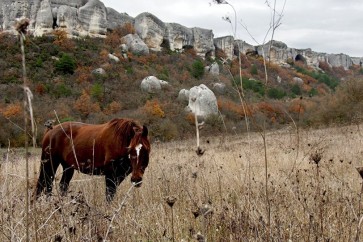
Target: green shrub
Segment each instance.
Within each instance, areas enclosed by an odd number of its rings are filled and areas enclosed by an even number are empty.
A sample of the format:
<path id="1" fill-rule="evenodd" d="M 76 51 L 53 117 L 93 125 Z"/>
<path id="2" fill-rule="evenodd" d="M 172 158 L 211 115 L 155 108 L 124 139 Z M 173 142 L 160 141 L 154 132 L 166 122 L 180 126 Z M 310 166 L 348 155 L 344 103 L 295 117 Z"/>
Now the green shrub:
<path id="1" fill-rule="evenodd" d="M 337 78 L 330 76 L 325 73 L 321 72 L 313 71 L 306 70 L 305 68 L 298 66 L 294 66 L 294 67 L 297 71 L 301 73 L 309 76 L 317 80 L 318 80 L 319 83 L 324 83 L 333 90 L 338 86 L 339 82 L 339 81 Z"/>
<path id="2" fill-rule="evenodd" d="M 292 86 L 291 91 L 293 94 L 297 95 L 301 95 L 302 93 L 300 86 L 297 84 L 296 84 Z"/>
<path id="3" fill-rule="evenodd" d="M 196 79 L 201 79 L 203 77 L 204 73 L 204 66 L 201 60 L 195 60 L 193 64 L 192 65 L 191 73 L 193 77 L 198 78 Z"/>
<path id="4" fill-rule="evenodd" d="M 269 98 L 276 99 L 281 99 L 286 96 L 286 92 L 284 90 L 277 88 L 273 88 L 269 89 L 267 94 Z"/>
<path id="5" fill-rule="evenodd" d="M 73 74 L 75 70 L 76 66 L 76 62 L 72 57 L 67 54 L 63 54 L 61 58 L 57 61 L 55 65 L 56 71 L 60 72 L 64 74 Z"/>
<path id="6" fill-rule="evenodd" d="M 102 99 L 104 93 L 103 92 L 103 88 L 102 84 L 98 83 L 96 83 L 92 86 L 91 91 L 91 96 L 99 101 Z"/>
<path id="7" fill-rule="evenodd" d="M 256 66 L 257 65 L 252 65 L 250 71 L 251 74 L 253 75 L 257 75 L 258 74 L 258 70 Z"/>
<path id="8" fill-rule="evenodd" d="M 309 96 L 312 97 L 317 95 L 318 93 L 318 91 L 314 88 L 312 88 L 309 92 Z"/>
<path id="9" fill-rule="evenodd" d="M 256 93 L 260 94 L 262 96 L 266 95 L 265 94 L 265 88 L 262 82 L 257 80 L 251 79 L 244 79 L 242 84 L 244 89 L 249 89 L 255 92 Z"/>
<path id="10" fill-rule="evenodd" d="M 246 77 L 242 77 L 242 85 L 244 90 L 250 90 L 254 92 L 259 94 L 260 96 L 264 96 L 265 94 L 265 89 L 264 85 L 261 81 L 252 79 Z M 234 83 L 232 84 L 235 86 L 240 86 L 240 79 L 238 78 L 236 78 Z"/>
<path id="11" fill-rule="evenodd" d="M 52 94 L 57 98 L 64 97 L 68 97 L 72 95 L 72 89 L 64 84 L 65 83 L 60 83 L 62 84 L 58 84 L 53 87 Z"/>

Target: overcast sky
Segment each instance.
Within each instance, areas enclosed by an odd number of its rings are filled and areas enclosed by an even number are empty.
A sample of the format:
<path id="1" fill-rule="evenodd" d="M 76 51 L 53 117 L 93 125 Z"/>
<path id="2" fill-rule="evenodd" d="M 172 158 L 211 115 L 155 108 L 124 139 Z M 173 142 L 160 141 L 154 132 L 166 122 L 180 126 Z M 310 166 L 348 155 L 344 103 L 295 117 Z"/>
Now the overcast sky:
<path id="1" fill-rule="evenodd" d="M 316 52 L 335 53 L 344 53 L 354 57 L 363 57 L 363 0 L 287 0 L 280 26 L 276 30 L 274 39 L 284 42 L 290 47 L 303 49 L 310 48 Z M 187 27 L 199 27 L 213 30 L 214 37 L 220 37 L 233 34 L 232 25 L 221 18 L 229 17 L 234 26 L 235 17 L 233 6 L 237 14 L 237 38 L 244 40 L 253 45 L 262 44 L 271 22 L 272 10 L 265 4 L 266 0 L 227 0 L 230 5 L 224 4 L 217 5 L 211 0 L 185 0 L 181 1 L 159 0 L 139 0 L 131 1 L 109 0 L 101 0 L 106 6 L 134 17 L 143 12 L 150 12 L 164 22 L 171 23 L 178 23 Z M 283 0 L 277 0 L 276 10 L 281 13 Z M 274 0 L 269 0 L 272 4 Z M 250 36 L 254 37 L 254 41 Z"/>

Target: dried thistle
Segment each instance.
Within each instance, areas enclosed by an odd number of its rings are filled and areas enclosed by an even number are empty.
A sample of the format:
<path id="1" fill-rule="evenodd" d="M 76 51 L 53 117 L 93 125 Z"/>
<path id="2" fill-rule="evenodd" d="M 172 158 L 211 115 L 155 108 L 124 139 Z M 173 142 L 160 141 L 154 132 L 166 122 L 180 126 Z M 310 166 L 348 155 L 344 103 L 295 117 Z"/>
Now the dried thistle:
<path id="1" fill-rule="evenodd" d="M 30 22 L 31 21 L 27 18 L 21 18 L 16 20 L 15 28 L 17 32 L 24 34 L 26 34 L 28 26 L 29 26 Z"/>
<path id="2" fill-rule="evenodd" d="M 199 242 L 205 242 L 206 240 L 204 235 L 202 235 L 199 231 L 195 236 L 196 240 Z"/>
<path id="3" fill-rule="evenodd" d="M 210 214 L 212 215 L 214 211 L 214 210 L 211 204 L 208 203 L 203 205 L 199 208 L 200 215 L 201 214 L 205 217 Z"/>
<path id="4" fill-rule="evenodd" d="M 196 153 L 198 156 L 202 156 L 204 154 L 205 150 L 202 150 L 198 145 L 196 152 Z"/>
<path id="5" fill-rule="evenodd" d="M 175 196 L 167 196 L 165 199 L 166 203 L 172 208 L 177 199 Z"/>
<path id="6" fill-rule="evenodd" d="M 199 217 L 200 213 L 200 209 L 198 207 L 194 207 L 196 208 L 192 209 L 192 211 L 191 211 L 194 216 L 195 219 Z"/>
<path id="7" fill-rule="evenodd" d="M 314 164 L 319 165 L 320 160 L 321 162 L 322 156 L 322 152 L 320 151 L 316 151 L 315 153 L 311 154 L 309 159 L 310 161 L 316 163 Z"/>

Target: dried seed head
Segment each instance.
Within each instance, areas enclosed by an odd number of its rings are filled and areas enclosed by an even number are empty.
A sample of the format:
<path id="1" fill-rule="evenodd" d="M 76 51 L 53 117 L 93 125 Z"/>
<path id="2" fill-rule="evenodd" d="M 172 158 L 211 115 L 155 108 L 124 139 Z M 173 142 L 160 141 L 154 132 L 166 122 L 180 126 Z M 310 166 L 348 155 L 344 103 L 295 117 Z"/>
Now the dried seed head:
<path id="1" fill-rule="evenodd" d="M 192 172 L 192 178 L 196 179 L 198 175 L 197 172 Z"/>
<path id="2" fill-rule="evenodd" d="M 320 160 L 321 162 L 322 157 L 322 153 L 320 151 L 316 151 L 315 153 L 310 155 L 310 161 L 314 162 L 316 165 L 319 165 Z"/>
<path id="3" fill-rule="evenodd" d="M 202 150 L 199 146 L 196 151 L 196 153 L 198 156 L 202 156 L 204 154 L 205 150 Z"/>
<path id="4" fill-rule="evenodd" d="M 363 167 L 356 167 L 356 168 L 362 179 L 363 179 Z"/>
<path id="5" fill-rule="evenodd" d="M 199 231 L 195 236 L 195 237 L 198 242 L 205 242 L 206 240 L 204 236 L 205 235 L 202 235 Z"/>
<path id="6" fill-rule="evenodd" d="M 16 31 L 23 34 L 26 34 L 28 26 L 29 26 L 30 22 L 31 21 L 27 18 L 19 18 L 21 19 L 17 19 L 15 26 Z"/>
<path id="7" fill-rule="evenodd" d="M 177 199 L 175 196 L 167 196 L 165 199 L 166 203 L 172 208 Z"/>
<path id="8" fill-rule="evenodd" d="M 193 211 L 191 211 L 194 216 L 195 220 L 198 216 L 199 218 L 200 213 L 200 209 L 197 207 L 196 207 L 191 210 Z"/>
<path id="9" fill-rule="evenodd" d="M 213 214 L 214 209 L 213 208 L 211 204 L 208 203 L 203 205 L 199 208 L 200 215 L 201 214 L 206 217 L 207 215 L 212 214 Z"/>

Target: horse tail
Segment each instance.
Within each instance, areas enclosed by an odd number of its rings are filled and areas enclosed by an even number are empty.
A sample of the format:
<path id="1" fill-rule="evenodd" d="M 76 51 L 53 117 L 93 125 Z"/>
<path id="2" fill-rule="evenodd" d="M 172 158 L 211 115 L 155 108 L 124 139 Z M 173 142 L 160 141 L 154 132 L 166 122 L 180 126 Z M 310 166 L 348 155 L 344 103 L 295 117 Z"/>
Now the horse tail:
<path id="1" fill-rule="evenodd" d="M 40 163 L 39 177 L 37 183 L 36 182 L 36 187 L 34 193 L 33 200 L 36 200 L 40 196 L 44 189 L 46 185 L 45 175 L 44 170 L 45 172 L 43 158 Z M 42 159 L 43 157 L 43 151 L 42 153 Z"/>

